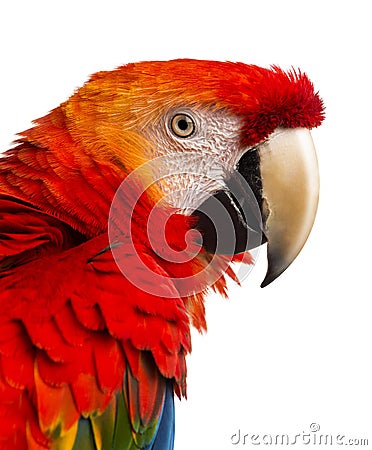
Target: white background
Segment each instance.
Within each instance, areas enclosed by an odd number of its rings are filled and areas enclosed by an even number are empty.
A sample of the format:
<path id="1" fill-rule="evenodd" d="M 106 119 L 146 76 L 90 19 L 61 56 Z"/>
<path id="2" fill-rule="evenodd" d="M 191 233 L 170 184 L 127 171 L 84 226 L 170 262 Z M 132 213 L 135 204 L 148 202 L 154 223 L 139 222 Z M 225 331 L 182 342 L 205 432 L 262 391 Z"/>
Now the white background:
<path id="1" fill-rule="evenodd" d="M 189 357 L 188 400 L 177 404 L 176 450 L 250 448 L 250 444 L 233 446 L 230 437 L 240 429 L 245 433 L 288 433 L 293 435 L 309 431 L 310 423 L 317 422 L 324 433 L 342 434 L 351 437 L 372 439 L 371 302 L 371 152 L 371 99 L 370 50 L 372 40 L 369 1 L 243 1 L 231 0 L 227 2 L 186 0 L 180 1 L 16 1 L 0 3 L 1 78 L 0 129 L 1 149 L 6 149 L 16 133 L 29 127 L 31 120 L 43 115 L 64 100 L 95 71 L 110 69 L 127 62 L 181 57 L 241 61 L 265 66 L 277 64 L 285 68 L 300 67 L 309 75 L 325 101 L 327 118 L 323 126 L 313 132 L 321 170 L 321 196 L 318 215 L 311 237 L 297 260 L 275 283 L 264 289 L 258 288 L 265 274 L 265 254 L 262 250 L 257 266 L 241 288 L 232 287 L 229 302 L 212 296 L 207 305 L 209 331 L 206 336 L 195 335 L 193 354 Z"/>

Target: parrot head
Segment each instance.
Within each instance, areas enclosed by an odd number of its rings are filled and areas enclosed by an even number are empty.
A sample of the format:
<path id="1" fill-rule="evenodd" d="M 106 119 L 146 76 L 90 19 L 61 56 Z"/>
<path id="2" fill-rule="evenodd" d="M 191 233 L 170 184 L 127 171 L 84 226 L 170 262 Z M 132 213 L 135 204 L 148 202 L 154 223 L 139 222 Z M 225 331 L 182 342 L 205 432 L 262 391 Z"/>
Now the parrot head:
<path id="1" fill-rule="evenodd" d="M 114 71 L 98 73 L 64 105 L 67 117 L 71 122 L 71 133 L 80 139 L 85 139 L 94 156 L 113 161 L 129 173 L 148 161 L 158 157 L 156 179 L 160 194 L 168 204 L 180 211 L 198 218 L 197 229 L 201 232 L 205 251 L 228 254 L 240 253 L 268 241 L 268 272 L 262 286 L 269 284 L 289 266 L 304 245 L 312 226 L 316 212 L 319 186 L 316 155 L 309 130 L 323 121 L 323 104 L 308 77 L 300 72 L 286 73 L 276 67 L 269 69 L 237 63 L 185 60 L 174 61 L 131 64 Z"/>
<path id="2" fill-rule="evenodd" d="M 129 64 L 112 71 L 97 73 L 67 101 L 47 118 L 48 133 L 43 133 L 43 119 L 39 120 L 39 125 L 25 133 L 28 139 L 52 148 L 50 126 L 55 127 L 54 138 L 59 147 L 59 158 L 67 156 L 57 132 L 60 121 L 68 131 L 69 139 L 78 150 L 73 157 L 75 165 L 91 166 L 93 162 L 107 168 L 120 180 L 144 166 L 139 178 L 151 177 L 151 182 L 145 182 L 153 204 L 168 205 L 171 210 L 193 218 L 193 229 L 198 232 L 204 254 L 237 255 L 268 242 L 268 272 L 261 286 L 266 286 L 283 272 L 297 256 L 309 235 L 316 214 L 319 185 L 316 155 L 309 129 L 319 126 L 324 117 L 323 104 L 306 74 L 294 71 L 286 72 L 277 67 L 265 68 L 239 63 L 187 60 Z M 102 194 L 118 186 L 106 176 L 106 183 L 98 188 Z M 82 194 L 79 201 L 93 211 L 98 207 Z M 63 217 L 63 206 L 58 213 Z M 75 213 L 71 207 L 68 215 Z"/>

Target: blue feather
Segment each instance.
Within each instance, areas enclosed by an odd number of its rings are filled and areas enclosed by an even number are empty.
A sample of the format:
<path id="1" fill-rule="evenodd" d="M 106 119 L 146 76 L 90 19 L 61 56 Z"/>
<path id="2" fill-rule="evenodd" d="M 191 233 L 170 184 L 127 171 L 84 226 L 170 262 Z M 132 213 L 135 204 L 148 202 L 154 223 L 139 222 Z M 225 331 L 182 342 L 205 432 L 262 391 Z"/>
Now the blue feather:
<path id="1" fill-rule="evenodd" d="M 172 383 L 168 381 L 166 389 L 165 399 L 157 431 L 153 440 L 149 446 L 143 450 L 174 450 L 175 420 L 175 414 L 174 399 Z"/>

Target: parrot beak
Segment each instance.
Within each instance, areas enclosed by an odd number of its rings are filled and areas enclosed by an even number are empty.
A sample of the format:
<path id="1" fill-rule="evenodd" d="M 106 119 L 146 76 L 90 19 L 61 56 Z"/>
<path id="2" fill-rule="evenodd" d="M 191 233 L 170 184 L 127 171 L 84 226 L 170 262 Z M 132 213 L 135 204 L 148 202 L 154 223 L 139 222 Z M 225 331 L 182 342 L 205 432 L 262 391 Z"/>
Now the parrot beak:
<path id="1" fill-rule="evenodd" d="M 265 287 L 282 274 L 295 259 L 304 245 L 311 231 L 315 218 L 318 203 L 319 189 L 319 177 L 317 159 L 313 141 L 309 130 L 304 128 L 295 129 L 278 129 L 258 148 L 260 163 L 260 168 L 262 187 L 262 210 L 264 221 L 264 231 L 268 244 L 268 271 L 260 287 Z"/>
<path id="2" fill-rule="evenodd" d="M 306 242 L 314 222 L 317 208 L 319 191 L 319 179 L 317 158 L 310 131 L 304 128 L 278 129 L 268 137 L 266 141 L 249 150 L 242 156 L 237 165 L 237 171 L 249 188 L 246 190 L 239 188 L 239 179 L 230 178 L 226 183 L 226 189 L 217 192 L 206 200 L 193 214 L 198 218 L 197 226 L 203 237 L 203 246 L 208 252 L 231 255 L 245 252 L 268 242 L 268 271 L 260 287 L 265 287 L 282 274 L 297 256 Z M 216 204 L 222 204 L 223 211 L 216 209 Z"/>

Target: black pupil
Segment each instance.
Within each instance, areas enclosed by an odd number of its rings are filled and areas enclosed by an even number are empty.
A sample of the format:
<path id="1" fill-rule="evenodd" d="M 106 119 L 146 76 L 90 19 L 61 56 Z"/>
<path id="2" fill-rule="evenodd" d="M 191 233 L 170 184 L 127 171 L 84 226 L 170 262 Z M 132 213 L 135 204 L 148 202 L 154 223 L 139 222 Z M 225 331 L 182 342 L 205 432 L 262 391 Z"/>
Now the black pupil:
<path id="1" fill-rule="evenodd" d="M 178 128 L 183 131 L 186 131 L 189 127 L 188 121 L 185 119 L 179 119 L 178 122 Z"/>

